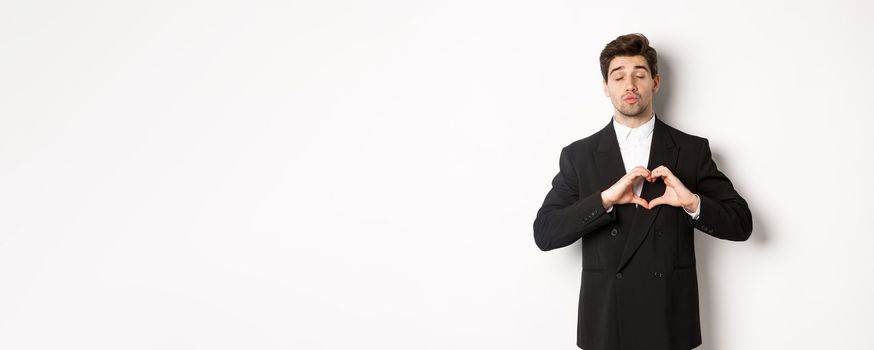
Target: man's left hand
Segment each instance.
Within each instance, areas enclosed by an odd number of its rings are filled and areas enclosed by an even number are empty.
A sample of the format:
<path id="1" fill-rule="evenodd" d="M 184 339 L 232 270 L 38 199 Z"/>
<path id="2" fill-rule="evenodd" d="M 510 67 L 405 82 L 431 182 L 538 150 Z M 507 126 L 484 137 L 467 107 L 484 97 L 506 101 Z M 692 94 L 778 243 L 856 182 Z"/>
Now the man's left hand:
<path id="1" fill-rule="evenodd" d="M 665 204 L 677 207 L 682 207 L 689 212 L 695 212 L 700 204 L 700 199 L 688 190 L 678 178 L 666 167 L 662 165 L 651 171 L 650 175 L 646 181 L 653 182 L 659 178 L 663 178 L 665 183 L 665 193 L 661 196 L 653 199 L 649 201 L 647 209 L 651 209 L 660 204 Z"/>

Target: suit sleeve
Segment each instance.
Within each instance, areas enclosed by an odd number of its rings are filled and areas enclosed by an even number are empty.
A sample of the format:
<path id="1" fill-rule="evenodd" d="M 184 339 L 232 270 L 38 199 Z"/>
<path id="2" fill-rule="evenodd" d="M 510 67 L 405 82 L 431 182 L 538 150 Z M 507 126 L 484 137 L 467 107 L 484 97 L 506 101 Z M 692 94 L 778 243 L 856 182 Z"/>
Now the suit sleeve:
<path id="1" fill-rule="evenodd" d="M 735 241 L 746 241 L 752 233 L 752 217 L 747 203 L 735 190 L 731 182 L 717 167 L 712 158 L 709 142 L 705 138 L 700 155 L 697 182 L 697 193 L 700 198 L 700 215 L 696 221 L 687 216 L 688 223 L 693 227 L 698 229 L 717 238 Z"/>
<path id="2" fill-rule="evenodd" d="M 585 235 L 606 224 L 616 220 L 615 210 L 608 214 L 601 202 L 600 190 L 585 194 L 581 197 L 578 186 L 578 178 L 574 166 L 570 146 L 562 149 L 559 162 L 560 168 L 559 172 L 552 181 L 552 187 L 547 194 L 541 207 L 538 211 L 533 226 L 535 243 L 541 250 L 546 251 L 570 245 Z"/>

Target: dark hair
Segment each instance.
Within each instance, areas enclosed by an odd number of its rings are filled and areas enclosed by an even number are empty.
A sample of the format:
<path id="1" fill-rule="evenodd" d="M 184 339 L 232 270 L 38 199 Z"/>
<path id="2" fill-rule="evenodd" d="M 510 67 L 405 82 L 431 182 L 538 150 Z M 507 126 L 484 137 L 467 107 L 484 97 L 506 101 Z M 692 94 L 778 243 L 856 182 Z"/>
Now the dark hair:
<path id="1" fill-rule="evenodd" d="M 658 73 L 657 62 L 657 53 L 655 49 L 649 45 L 648 39 L 642 34 L 638 33 L 621 35 L 606 45 L 600 55 L 600 66 L 603 78 L 606 82 L 609 65 L 613 58 L 620 56 L 635 56 L 640 55 L 644 57 L 648 63 L 653 78 Z"/>

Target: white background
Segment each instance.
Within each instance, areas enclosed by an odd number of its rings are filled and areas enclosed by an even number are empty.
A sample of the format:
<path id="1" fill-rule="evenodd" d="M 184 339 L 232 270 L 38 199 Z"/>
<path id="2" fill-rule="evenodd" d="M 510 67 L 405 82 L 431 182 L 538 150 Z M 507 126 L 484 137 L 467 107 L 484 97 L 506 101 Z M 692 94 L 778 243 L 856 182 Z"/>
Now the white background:
<path id="1" fill-rule="evenodd" d="M 704 344 L 700 349 L 870 349 L 874 322 L 874 225 L 872 221 L 872 100 L 874 27 L 870 2 L 841 0 L 820 3 L 746 1 L 727 3 L 629 1 L 592 3 L 580 1 L 140 1 L 3 1 L 0 8 L 0 349 L 575 349 L 581 256 L 579 243 L 544 254 L 534 244 L 531 225 L 558 167 L 560 148 L 599 130 L 610 121 L 612 108 L 601 87 L 597 56 L 606 43 L 624 33 L 643 32 L 658 50 L 663 83 L 655 109 L 669 125 L 709 139 L 716 162 L 750 204 L 755 230 L 747 243 L 721 241 L 696 231 Z"/>

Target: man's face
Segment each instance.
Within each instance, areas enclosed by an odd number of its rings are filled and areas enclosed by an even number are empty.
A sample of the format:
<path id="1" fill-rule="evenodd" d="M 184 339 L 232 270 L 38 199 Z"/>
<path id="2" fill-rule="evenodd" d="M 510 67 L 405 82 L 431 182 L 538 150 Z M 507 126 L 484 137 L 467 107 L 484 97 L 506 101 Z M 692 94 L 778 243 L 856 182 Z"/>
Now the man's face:
<path id="1" fill-rule="evenodd" d="M 618 56 L 612 59 L 609 65 L 607 79 L 604 83 L 604 94 L 610 98 L 616 112 L 626 117 L 636 117 L 640 116 L 647 117 L 652 114 L 652 96 L 658 91 L 660 79 L 658 75 L 652 76 L 646 59 L 642 56 Z"/>

